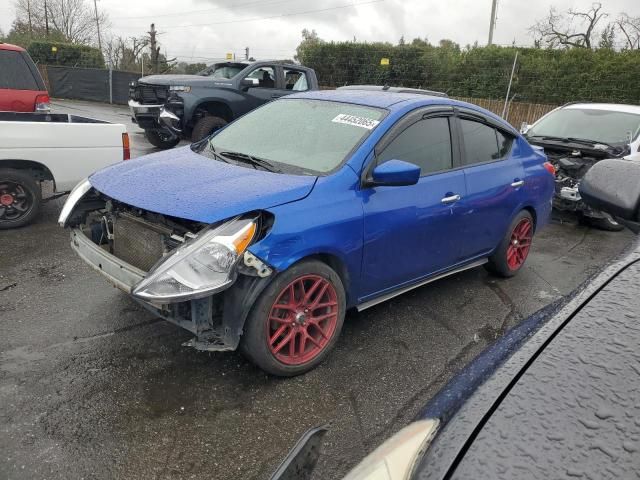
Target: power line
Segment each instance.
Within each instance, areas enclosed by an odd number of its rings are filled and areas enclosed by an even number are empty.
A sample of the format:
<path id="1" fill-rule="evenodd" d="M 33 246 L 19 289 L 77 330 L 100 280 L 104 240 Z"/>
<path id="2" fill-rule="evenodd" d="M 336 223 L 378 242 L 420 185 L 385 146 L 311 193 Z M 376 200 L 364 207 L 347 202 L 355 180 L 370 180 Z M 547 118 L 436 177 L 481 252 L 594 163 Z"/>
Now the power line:
<path id="1" fill-rule="evenodd" d="M 252 18 L 215 22 L 210 22 L 198 24 L 174 25 L 163 25 L 163 29 L 170 28 L 181 28 L 230 24 L 243 23 L 288 17 L 313 13 L 320 13 L 335 10 L 355 7 L 358 6 L 383 2 L 386 0 L 370 0 L 365 2 L 351 3 L 343 5 L 321 9 L 310 10 L 297 12 L 286 13 L 269 16 L 256 17 Z M 122 28 L 127 28 L 131 29 L 136 27 L 119 27 Z"/>
<path id="2" fill-rule="evenodd" d="M 294 0 L 278 0 L 273 2 L 263 1 L 253 1 L 230 6 L 228 7 L 218 7 L 207 9 L 195 10 L 183 12 L 177 12 L 165 14 L 135 16 L 119 17 L 112 17 L 116 20 L 143 19 L 150 18 L 154 19 L 160 17 L 175 17 L 192 14 L 200 13 L 204 13 L 221 10 L 235 10 L 246 7 L 257 5 L 271 5 L 285 3 L 293 1 Z"/>

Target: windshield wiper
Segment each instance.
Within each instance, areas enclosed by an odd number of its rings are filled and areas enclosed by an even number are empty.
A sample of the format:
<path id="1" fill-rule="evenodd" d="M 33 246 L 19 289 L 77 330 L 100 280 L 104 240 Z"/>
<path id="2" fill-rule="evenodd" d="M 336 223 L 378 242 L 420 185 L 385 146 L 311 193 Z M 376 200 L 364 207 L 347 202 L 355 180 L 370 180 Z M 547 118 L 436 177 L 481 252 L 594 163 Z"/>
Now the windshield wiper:
<path id="1" fill-rule="evenodd" d="M 596 145 L 603 145 L 611 149 L 615 150 L 615 147 L 605 142 L 579 138 L 573 137 L 562 137 L 542 135 L 533 135 L 528 138 L 555 141 L 565 143 L 575 143 L 595 146 Z"/>
<path id="2" fill-rule="evenodd" d="M 264 159 L 238 152 L 230 152 L 226 151 L 219 154 L 225 157 L 242 161 L 251 164 L 255 167 L 260 167 L 268 171 L 276 173 L 281 173 L 282 171 L 276 167 L 270 162 Z"/>
<path id="3" fill-rule="evenodd" d="M 206 155 L 212 157 L 213 159 L 221 161 L 225 163 L 231 164 L 232 162 L 227 158 L 226 158 L 221 154 L 215 151 L 215 148 L 209 143 L 207 143 L 207 148 L 205 149 L 200 150 L 200 152 L 205 154 Z"/>

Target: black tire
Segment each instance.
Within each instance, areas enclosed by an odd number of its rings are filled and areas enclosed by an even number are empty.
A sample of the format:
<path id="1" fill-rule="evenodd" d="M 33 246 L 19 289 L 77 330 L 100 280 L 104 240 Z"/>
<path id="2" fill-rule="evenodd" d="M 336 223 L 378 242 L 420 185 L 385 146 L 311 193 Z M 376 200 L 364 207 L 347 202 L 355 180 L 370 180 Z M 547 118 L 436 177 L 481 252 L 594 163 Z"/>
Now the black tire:
<path id="1" fill-rule="evenodd" d="M 344 288 L 339 275 L 324 263 L 314 260 L 307 260 L 296 264 L 278 275 L 262 293 L 254 305 L 245 323 L 245 330 L 240 343 L 240 351 L 247 359 L 266 372 L 276 376 L 289 377 L 305 373 L 319 365 L 327 356 L 336 344 L 344 322 L 346 303 Z M 314 334 L 313 321 L 304 318 L 300 319 L 301 311 L 297 313 L 291 309 L 283 309 L 285 314 L 282 322 L 272 322 L 275 304 L 289 287 L 299 280 L 313 282 L 317 280 L 325 283 L 315 290 L 322 290 L 325 284 L 330 284 L 334 290 L 325 289 L 318 300 L 335 306 L 318 308 L 309 313 L 304 309 L 304 316 L 313 319 L 314 312 L 326 308 L 318 317 L 330 316 L 329 322 L 324 325 L 325 330 L 320 340 L 322 348 L 315 342 L 305 343 L 309 351 L 301 355 L 315 355 L 306 362 L 302 357 L 298 363 L 286 354 L 274 353 L 271 344 L 287 337 L 295 328 Z M 269 340 L 273 333 L 272 330 L 282 325 L 285 330 L 275 342 Z M 293 333 L 293 348 L 301 347 L 303 333 Z M 282 361 L 278 356 L 286 356 L 290 359 L 288 363 Z M 293 297 L 302 298 L 300 289 Z M 306 293 L 312 292 L 313 288 L 309 288 Z M 283 340 L 286 345 L 291 345 Z M 290 314 L 285 312 L 291 310 Z"/>
<path id="2" fill-rule="evenodd" d="M 197 142 L 207 137 L 220 128 L 224 127 L 228 123 L 225 119 L 216 116 L 206 115 L 198 120 L 194 127 L 192 131 L 192 141 Z"/>
<path id="3" fill-rule="evenodd" d="M 615 232 L 622 231 L 625 227 L 621 224 L 616 221 L 610 216 L 607 215 L 601 218 L 587 217 L 586 216 L 586 220 L 589 225 L 593 227 L 601 230 Z"/>
<path id="4" fill-rule="evenodd" d="M 531 214 L 527 210 L 522 210 L 512 221 L 507 230 L 504 237 L 496 250 L 489 260 L 485 267 L 489 272 L 495 275 L 506 278 L 512 277 L 517 274 L 524 264 L 529 253 L 533 236 L 534 222 Z M 524 240 L 518 241 L 514 236 L 518 228 L 524 224 L 528 224 L 530 229 L 529 240 L 525 246 Z M 516 250 L 515 254 L 517 257 L 517 265 L 510 261 L 510 255 Z M 529 248 L 524 248 L 527 244 Z M 524 258 L 519 258 L 522 254 Z"/>
<path id="5" fill-rule="evenodd" d="M 178 136 L 169 134 L 158 130 L 145 130 L 145 138 L 154 146 L 163 150 L 170 149 L 174 147 L 180 142 L 180 138 Z"/>
<path id="6" fill-rule="evenodd" d="M 41 187 L 29 173 L 25 171 L 13 169 L 0 169 L 0 230 L 20 227 L 31 223 L 39 213 L 41 205 Z M 14 200 L 9 204 L 10 199 Z"/>

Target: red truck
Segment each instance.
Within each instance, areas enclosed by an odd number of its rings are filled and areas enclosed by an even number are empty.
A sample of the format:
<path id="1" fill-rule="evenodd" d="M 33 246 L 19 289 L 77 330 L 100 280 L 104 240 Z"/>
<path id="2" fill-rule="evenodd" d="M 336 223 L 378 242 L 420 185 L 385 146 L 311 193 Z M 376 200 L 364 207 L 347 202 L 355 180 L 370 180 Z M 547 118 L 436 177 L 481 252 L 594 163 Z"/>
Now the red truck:
<path id="1" fill-rule="evenodd" d="M 0 42 L 0 111 L 31 112 L 39 112 L 48 113 L 50 109 L 50 99 L 43 80 L 36 66 L 25 49 L 15 45 Z"/>

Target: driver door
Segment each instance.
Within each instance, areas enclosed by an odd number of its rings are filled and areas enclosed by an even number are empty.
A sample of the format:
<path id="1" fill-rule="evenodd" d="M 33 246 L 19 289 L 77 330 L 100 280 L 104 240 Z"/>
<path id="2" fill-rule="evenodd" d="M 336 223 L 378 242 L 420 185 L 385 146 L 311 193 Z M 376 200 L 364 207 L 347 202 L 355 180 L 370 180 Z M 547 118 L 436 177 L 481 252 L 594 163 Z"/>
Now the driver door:
<path id="1" fill-rule="evenodd" d="M 386 143 L 384 137 L 376 149 L 374 163 L 378 165 L 394 158 L 421 166 L 421 177 L 416 185 L 406 186 L 377 186 L 362 190 L 364 215 L 364 247 L 362 269 L 362 289 L 359 301 L 364 302 L 447 269 L 461 261 L 461 243 L 468 239 L 463 238 L 464 217 L 459 201 L 466 196 L 466 184 L 463 170 L 457 167 L 459 160 L 459 146 L 452 133 L 454 117 L 452 109 L 441 109 L 434 113 L 415 112 L 397 123 L 388 134 L 396 137 Z M 382 149 L 378 151 L 380 144 L 385 144 Z"/>
<path id="2" fill-rule="evenodd" d="M 253 86 L 244 86 L 245 92 L 245 96 L 248 100 L 247 105 L 247 112 L 282 95 L 278 88 L 279 84 L 279 79 L 277 74 L 277 70 L 275 66 L 260 66 L 248 73 L 243 79 L 251 81 Z"/>

